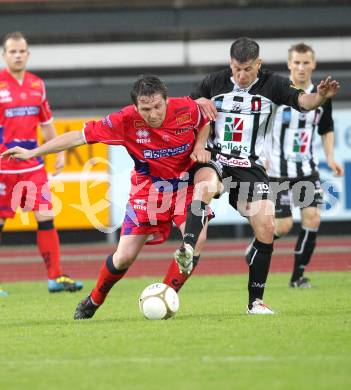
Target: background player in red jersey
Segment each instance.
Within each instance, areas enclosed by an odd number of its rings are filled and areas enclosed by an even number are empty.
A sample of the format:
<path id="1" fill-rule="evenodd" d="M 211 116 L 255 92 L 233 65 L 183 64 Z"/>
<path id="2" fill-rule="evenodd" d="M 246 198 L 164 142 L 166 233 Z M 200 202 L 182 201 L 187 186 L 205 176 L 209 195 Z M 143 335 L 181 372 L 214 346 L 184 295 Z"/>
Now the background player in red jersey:
<path id="1" fill-rule="evenodd" d="M 15 147 L 3 153 L 1 157 L 8 156 L 24 160 L 60 151 L 87 143 L 103 142 L 112 145 L 123 145 L 136 164 L 131 177 L 131 190 L 117 250 L 114 254 L 108 256 L 100 271 L 96 285 L 88 297 L 77 305 L 74 319 L 84 319 L 91 318 L 97 309 L 104 301 L 109 291 L 125 274 L 138 255 L 144 244 L 155 244 L 163 242 L 169 236 L 173 221 L 183 234 L 184 229 L 186 210 L 191 202 L 193 190 L 191 178 L 194 161 L 190 158 L 195 142 L 196 134 L 207 124 L 207 118 L 202 115 L 197 105 L 190 97 L 180 98 L 167 98 L 167 88 L 156 76 L 142 76 L 134 85 L 130 95 L 134 104 L 111 114 L 99 121 L 88 122 L 82 131 L 73 131 L 60 136 L 32 150 Z M 180 272 L 177 263 L 173 260 L 163 282 L 173 287 L 177 292 L 192 273 Z M 194 267 L 198 261 L 201 247 L 206 238 L 206 224 L 200 235 L 194 254 Z M 199 160 L 209 158 L 208 152 L 202 148 L 203 152 L 196 155 Z"/>
<path id="2" fill-rule="evenodd" d="M 30 54 L 28 48 L 27 42 L 23 34 L 19 32 L 14 32 L 6 35 L 3 40 L 3 57 L 7 68 L 0 71 L 0 153 L 14 146 L 20 146 L 30 149 L 37 147 L 37 128 L 39 124 L 46 142 L 56 136 L 51 110 L 47 99 L 43 80 L 33 74 L 26 71 L 26 65 Z M 33 211 L 38 224 L 37 239 L 38 247 L 47 268 L 48 278 L 48 288 L 50 292 L 70 291 L 71 292 L 79 290 L 83 287 L 82 282 L 76 282 L 67 276 L 62 274 L 60 263 L 60 247 L 58 235 L 53 223 L 53 216 L 50 190 L 47 175 L 41 158 L 32 158 L 26 161 L 4 159 L 0 160 L 0 235 L 7 218 L 13 218 L 17 208 L 21 207 L 24 211 Z M 56 173 L 60 172 L 64 165 L 64 153 L 57 153 L 56 166 Z"/>

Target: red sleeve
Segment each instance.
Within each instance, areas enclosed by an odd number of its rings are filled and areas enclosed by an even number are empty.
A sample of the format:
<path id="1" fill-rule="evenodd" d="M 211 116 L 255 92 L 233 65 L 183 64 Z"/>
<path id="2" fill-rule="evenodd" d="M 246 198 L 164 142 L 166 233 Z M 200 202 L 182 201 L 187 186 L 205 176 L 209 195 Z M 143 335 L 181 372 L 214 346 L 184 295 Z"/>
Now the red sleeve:
<path id="1" fill-rule="evenodd" d="M 52 121 L 53 117 L 51 109 L 48 101 L 46 95 L 45 85 L 43 81 L 42 84 L 42 102 L 40 107 L 39 120 L 41 124 L 45 124 Z"/>
<path id="2" fill-rule="evenodd" d="M 194 110 L 195 114 L 194 116 L 196 124 L 195 127 L 197 131 L 201 130 L 205 125 L 209 123 L 209 119 L 205 116 L 204 117 L 199 108 L 199 107 L 193 99 L 189 98 L 192 103 L 194 106 Z"/>
<path id="3" fill-rule="evenodd" d="M 122 111 L 117 113 L 113 113 L 98 121 L 90 121 L 85 124 L 83 131 L 85 138 L 87 143 L 95 143 L 100 142 L 113 145 L 124 145 L 125 140 L 124 131 L 124 124 L 123 115 Z"/>

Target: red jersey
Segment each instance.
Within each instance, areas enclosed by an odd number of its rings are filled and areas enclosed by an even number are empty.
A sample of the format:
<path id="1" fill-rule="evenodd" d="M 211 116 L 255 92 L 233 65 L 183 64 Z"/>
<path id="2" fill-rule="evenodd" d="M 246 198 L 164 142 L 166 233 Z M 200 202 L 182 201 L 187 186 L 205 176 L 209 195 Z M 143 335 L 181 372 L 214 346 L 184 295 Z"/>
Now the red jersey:
<path id="1" fill-rule="evenodd" d="M 83 132 L 87 143 L 101 142 L 111 145 L 123 145 L 134 161 L 135 166 L 132 178 L 132 184 L 137 184 L 149 177 L 153 182 L 167 180 L 175 186 L 182 174 L 190 169 L 194 163 L 189 157 L 193 149 L 196 133 L 208 122 L 207 118 L 203 117 L 195 101 L 188 97 L 182 98 L 169 98 L 165 120 L 160 128 L 152 128 L 142 118 L 133 105 L 128 106 L 118 112 L 113 113 L 99 121 L 93 121 L 86 123 Z"/>
<path id="2" fill-rule="evenodd" d="M 11 147 L 18 146 L 28 149 L 34 149 L 37 145 L 37 128 L 38 124 L 44 125 L 49 123 L 53 120 L 51 110 L 46 97 L 45 84 L 40 78 L 26 71 L 21 85 L 18 81 L 5 69 L 0 72 L 0 153 Z M 13 160 L 6 159 L 0 159 L 0 173 L 16 173 L 27 172 L 38 169 L 44 164 L 41 158 L 32 159 L 27 161 Z"/>

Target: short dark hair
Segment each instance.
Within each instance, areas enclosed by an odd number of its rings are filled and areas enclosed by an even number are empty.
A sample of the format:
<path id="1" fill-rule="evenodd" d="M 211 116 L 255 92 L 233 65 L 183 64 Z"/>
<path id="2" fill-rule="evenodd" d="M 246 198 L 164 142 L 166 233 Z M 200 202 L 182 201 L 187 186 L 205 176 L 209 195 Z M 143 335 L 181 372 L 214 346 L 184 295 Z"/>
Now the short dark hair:
<path id="1" fill-rule="evenodd" d="M 256 41 L 249 38 L 244 37 L 240 37 L 232 43 L 230 50 L 230 54 L 231 58 L 236 60 L 240 63 L 244 63 L 250 60 L 258 59 L 259 55 L 259 46 Z"/>
<path id="2" fill-rule="evenodd" d="M 288 51 L 288 58 L 291 59 L 292 52 L 303 53 L 311 52 L 314 59 L 315 55 L 315 53 L 312 47 L 302 42 L 296 44 L 291 46 Z"/>
<path id="3" fill-rule="evenodd" d="M 163 82 L 157 76 L 153 75 L 142 75 L 134 84 L 130 94 L 133 103 L 137 106 L 138 100 L 137 102 L 138 97 L 143 96 L 151 96 L 156 94 L 160 94 L 166 101 L 167 97 L 167 88 Z"/>
<path id="4" fill-rule="evenodd" d="M 27 44 L 27 40 L 23 33 L 19 31 L 14 31 L 16 32 L 10 32 L 4 35 L 3 39 L 2 40 L 2 45 L 5 51 L 5 47 L 6 43 L 9 39 L 18 40 L 24 39 L 26 42 Z"/>

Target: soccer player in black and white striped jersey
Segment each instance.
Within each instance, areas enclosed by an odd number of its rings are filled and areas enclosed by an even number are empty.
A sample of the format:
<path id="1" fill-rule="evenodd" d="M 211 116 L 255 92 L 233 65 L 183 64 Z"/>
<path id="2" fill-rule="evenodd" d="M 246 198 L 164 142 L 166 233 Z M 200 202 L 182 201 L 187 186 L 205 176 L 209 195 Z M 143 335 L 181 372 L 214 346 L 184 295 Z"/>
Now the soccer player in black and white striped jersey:
<path id="1" fill-rule="evenodd" d="M 225 69 L 209 74 L 200 84 L 192 96 L 196 100 L 202 111 L 213 123 L 208 139 L 204 131 L 198 139 L 191 157 L 200 163 L 204 163 L 195 174 L 195 184 L 200 191 L 196 191 L 191 206 L 188 210 L 183 246 L 174 253 L 180 269 L 186 272 L 188 266 L 191 271 L 193 250 L 206 219 L 207 206 L 213 197 L 224 191 L 229 192 L 229 203 L 244 216 L 248 218 L 255 235 L 255 239 L 246 254 L 246 259 L 249 266 L 249 277 L 248 288 L 249 294 L 247 314 L 274 314 L 273 310 L 266 306 L 262 300 L 268 274 L 273 247 L 274 225 L 274 205 L 270 199 L 269 180 L 264 167 L 265 154 L 264 150 L 265 136 L 271 129 L 274 112 L 278 105 L 286 104 L 299 111 L 314 109 L 324 103 L 325 99 L 336 95 L 340 83 L 329 78 L 320 82 L 315 93 L 306 93 L 293 87 L 290 80 L 266 71 L 261 71 L 261 60 L 259 56 L 259 45 L 254 40 L 247 38 L 239 38 L 232 45 L 230 51 L 230 66 Z M 206 141 L 208 154 L 205 161 L 203 157 Z"/>
<path id="2" fill-rule="evenodd" d="M 276 208 L 275 212 L 276 222 L 275 238 L 286 235 L 292 229 L 293 221 L 291 207 L 294 203 L 300 207 L 301 217 L 301 227 L 295 248 L 295 262 L 289 285 L 293 287 L 305 288 L 311 286 L 309 279 L 303 276 L 305 268 L 309 263 L 315 247 L 317 234 L 320 224 L 320 207 L 323 202 L 322 192 L 318 170 L 318 161 L 315 145 L 315 136 L 317 132 L 321 136 L 327 163 L 336 176 L 343 176 L 343 168 L 334 159 L 333 154 L 334 138 L 331 100 L 329 99 L 315 109 L 308 112 L 300 112 L 291 107 L 283 105 L 278 108 L 275 115 L 273 128 L 267 151 L 268 174 L 272 183 L 272 188 L 276 188 Z M 290 79 L 296 88 L 309 92 L 316 92 L 316 87 L 312 83 L 311 78 L 316 66 L 315 53 L 311 47 L 303 43 L 298 43 L 290 48 L 288 54 L 288 67 L 290 71 Z"/>

